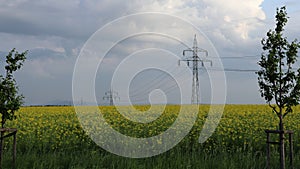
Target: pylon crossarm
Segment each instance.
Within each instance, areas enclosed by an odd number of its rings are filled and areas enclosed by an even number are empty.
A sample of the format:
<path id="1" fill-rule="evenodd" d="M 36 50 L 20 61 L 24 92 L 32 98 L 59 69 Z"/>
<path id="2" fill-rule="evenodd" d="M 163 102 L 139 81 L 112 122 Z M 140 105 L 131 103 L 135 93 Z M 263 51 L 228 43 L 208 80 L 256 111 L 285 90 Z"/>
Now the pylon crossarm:
<path id="1" fill-rule="evenodd" d="M 185 56 L 185 52 L 193 52 L 193 50 L 191 49 L 185 49 L 187 50 L 183 50 L 183 56 Z"/>
<path id="2" fill-rule="evenodd" d="M 186 58 L 179 61 L 191 61 L 195 60 L 191 57 L 188 57 Z"/>
<path id="3" fill-rule="evenodd" d="M 201 52 L 205 53 L 205 57 L 208 57 L 208 51 L 204 49 L 198 48 L 197 47 L 197 52 L 200 53 Z"/>

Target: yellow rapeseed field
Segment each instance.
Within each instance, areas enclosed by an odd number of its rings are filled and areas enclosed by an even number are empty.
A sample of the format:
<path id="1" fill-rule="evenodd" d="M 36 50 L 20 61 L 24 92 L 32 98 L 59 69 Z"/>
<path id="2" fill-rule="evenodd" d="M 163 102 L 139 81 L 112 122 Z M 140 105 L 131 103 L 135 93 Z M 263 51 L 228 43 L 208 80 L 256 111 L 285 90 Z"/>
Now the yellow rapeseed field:
<path id="1" fill-rule="evenodd" d="M 230 149 L 232 148 L 244 150 L 249 149 L 254 151 L 259 150 L 264 150 L 266 136 L 264 132 L 265 129 L 277 129 L 278 120 L 269 107 L 265 105 L 226 105 L 224 111 L 222 118 L 213 135 L 203 144 L 198 144 L 198 139 L 209 109 L 209 105 L 200 105 L 198 117 L 190 133 L 179 145 L 203 148 L 209 150 L 219 147 Z M 18 111 L 16 120 L 8 122 L 6 127 L 17 128 L 18 130 L 17 136 L 18 146 L 21 149 L 37 148 L 43 150 L 72 149 L 80 147 L 95 146 L 93 142 L 89 138 L 82 129 L 73 107 L 59 107 L 23 107 Z M 113 128 L 124 134 L 134 137 L 148 137 L 153 136 L 165 131 L 177 119 L 179 105 L 167 105 L 163 114 L 153 121 L 145 124 L 131 121 L 122 116 L 114 107 L 106 106 L 99 107 L 101 110 L 107 122 L 113 126 Z M 286 129 L 294 131 L 294 146 L 297 151 L 300 147 L 300 107 L 295 107 L 293 113 L 288 115 L 285 120 Z M 137 106 L 136 108 L 140 111 L 149 109 L 150 106 Z M 129 111 L 133 111 L 133 109 L 124 107 Z M 276 139 L 275 135 L 272 139 Z"/>

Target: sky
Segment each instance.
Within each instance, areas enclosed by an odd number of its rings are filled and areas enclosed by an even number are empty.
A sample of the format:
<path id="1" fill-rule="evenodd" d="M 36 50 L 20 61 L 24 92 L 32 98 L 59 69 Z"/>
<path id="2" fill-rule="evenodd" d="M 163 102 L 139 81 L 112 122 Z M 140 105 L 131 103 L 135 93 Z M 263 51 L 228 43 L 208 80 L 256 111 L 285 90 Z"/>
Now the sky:
<path id="1" fill-rule="evenodd" d="M 193 46 L 193 37 L 196 33 L 199 47 L 208 51 L 208 58 L 213 61 L 213 66 L 206 65 L 199 70 L 200 96 L 200 102 L 208 104 L 214 97 L 223 97 L 222 93 L 218 95 L 222 88 L 226 90 L 226 104 L 263 104 L 264 100 L 260 96 L 257 83 L 257 76 L 253 71 L 245 72 L 225 71 L 224 79 L 211 70 L 227 69 L 254 70 L 260 69 L 257 64 L 262 51 L 260 42 L 268 30 L 274 28 L 274 16 L 277 8 L 286 5 L 288 14 L 290 18 L 285 30 L 285 34 L 289 39 L 300 38 L 298 19 L 300 15 L 300 3 L 295 0 L 276 1 L 272 0 L 166 0 L 156 1 L 152 0 L 146 1 L 131 0 L 127 1 L 117 0 L 66 0 L 62 1 L 54 0 L 0 0 L 0 43 L 1 67 L 3 68 L 5 55 L 14 47 L 20 52 L 28 50 L 27 58 L 22 69 L 15 74 L 20 91 L 25 97 L 25 105 L 56 104 L 70 104 L 72 100 L 72 86 L 85 86 L 85 75 L 95 77 L 91 81 L 94 85 L 92 90 L 99 104 L 108 104 L 105 93 L 113 87 L 118 94 L 114 101 L 125 105 L 130 101 L 135 104 L 168 102 L 169 103 L 190 103 L 192 86 L 190 71 L 185 73 L 187 65 L 181 66 L 177 65 L 178 58 L 184 58 L 182 51 Z M 89 100 L 90 95 L 85 95 L 82 91 L 73 102 L 88 103 L 93 99 Z M 87 71 L 81 75 L 82 80 L 72 82 L 77 67 Z M 135 77 L 129 81 L 121 81 L 131 73 L 135 73 Z M 90 57 L 83 54 L 93 51 L 97 56 Z M 96 75 L 92 74 L 92 65 L 96 65 Z M 143 65 L 151 67 L 143 70 Z M 79 56 L 84 64 L 79 63 Z M 212 90 L 217 94 L 212 96 Z M 111 46 L 106 50 L 104 46 Z"/>

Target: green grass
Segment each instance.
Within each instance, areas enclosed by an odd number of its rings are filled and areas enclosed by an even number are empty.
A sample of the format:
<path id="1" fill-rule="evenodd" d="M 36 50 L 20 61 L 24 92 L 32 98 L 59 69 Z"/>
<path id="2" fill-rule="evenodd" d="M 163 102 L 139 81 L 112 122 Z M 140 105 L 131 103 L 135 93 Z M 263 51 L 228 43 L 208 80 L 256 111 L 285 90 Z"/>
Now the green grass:
<path id="1" fill-rule="evenodd" d="M 265 168 L 265 157 L 264 153 L 242 152 L 213 152 L 209 153 L 193 152 L 184 152 L 175 148 L 167 152 L 157 156 L 141 159 L 134 159 L 122 157 L 95 149 L 94 150 L 68 151 L 41 153 L 33 151 L 22 153 L 18 153 L 17 160 L 17 168 L 22 169 L 76 169 L 100 169 L 155 169 L 195 169 L 193 168 L 205 169 L 261 169 Z M 5 152 L 3 168 L 10 168 L 11 159 L 10 152 Z M 272 162 L 272 168 L 277 169 L 278 167 L 278 155 L 274 155 Z M 295 166 L 300 166 L 300 162 L 299 155 L 296 155 Z"/>
<path id="2" fill-rule="evenodd" d="M 49 169 L 89 168 L 126 169 L 139 169 L 143 168 L 152 169 L 170 168 L 174 169 L 189 168 L 217 169 L 232 168 L 261 168 L 265 166 L 265 162 L 263 157 L 256 157 L 255 155 L 244 153 L 225 153 L 225 152 L 216 154 L 188 153 L 174 149 L 163 154 L 153 157 L 142 159 L 134 159 L 126 158 L 96 150 L 84 151 L 40 153 L 35 152 L 19 153 L 17 159 L 17 168 L 24 169 L 30 168 Z M 5 153 L 4 168 L 9 168 L 11 160 L 7 153 Z"/>

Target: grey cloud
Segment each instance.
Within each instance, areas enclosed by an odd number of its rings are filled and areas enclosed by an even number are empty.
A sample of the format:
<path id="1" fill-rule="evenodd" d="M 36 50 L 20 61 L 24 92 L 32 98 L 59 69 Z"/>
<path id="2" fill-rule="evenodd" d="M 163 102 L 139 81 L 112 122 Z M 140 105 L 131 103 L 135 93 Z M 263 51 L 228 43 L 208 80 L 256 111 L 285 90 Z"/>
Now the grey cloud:
<path id="1" fill-rule="evenodd" d="M 57 52 L 50 49 L 44 48 L 35 48 L 37 49 L 33 49 L 29 50 L 28 55 L 28 59 L 31 60 L 39 59 L 43 58 L 47 58 L 49 57 L 53 59 L 61 59 L 66 58 L 66 56 L 64 52 Z"/>
<path id="2" fill-rule="evenodd" d="M 85 42 L 94 32 L 105 24 L 125 15 L 137 12 L 161 12 L 175 15 L 183 18 L 189 21 L 202 30 L 209 38 L 217 49 L 221 57 L 225 56 L 238 57 L 246 55 L 255 55 L 261 53 L 260 44 L 260 39 L 264 36 L 267 30 L 273 27 L 273 18 L 265 20 L 262 16 L 262 8 L 259 6 L 262 0 L 257 0 L 250 4 L 246 2 L 238 4 L 231 0 L 227 1 L 225 5 L 220 1 L 189 1 L 179 0 L 169 1 L 165 0 L 161 1 L 141 1 L 135 0 L 129 1 L 115 0 L 117 1 L 103 0 L 66 0 L 62 1 L 48 0 L 0 0 L 0 21 L 1 25 L 0 30 L 0 51 L 5 51 L 1 55 L 8 51 L 13 47 L 21 50 L 29 49 L 29 58 L 25 64 L 24 69 L 18 74 L 20 79 L 21 89 L 26 96 L 29 103 L 38 102 L 46 102 L 50 100 L 68 100 L 71 94 L 71 81 L 73 68 L 79 51 Z M 257 102 L 259 95 L 256 84 L 256 79 L 255 75 L 243 74 L 236 73 L 234 74 L 228 73 L 229 96 L 232 102 L 238 101 L 250 103 Z M 155 41 L 152 39 L 143 38 L 139 39 L 133 39 L 120 44 L 113 49 L 109 59 L 119 59 L 129 54 L 137 49 L 154 46 L 153 43 L 159 46 L 172 50 L 180 55 L 183 46 L 174 45 L 159 39 Z M 238 68 L 255 68 L 255 59 L 248 62 L 244 60 L 240 61 L 224 60 L 224 65 L 229 68 L 233 67 Z M 291 16 L 288 36 L 299 37 L 297 18 L 299 15 L 294 8 Z M 103 41 L 109 41 L 111 36 L 115 36 L 119 31 L 127 31 L 120 27 L 111 29 Z M 168 31 L 177 31 L 180 36 L 191 36 L 189 45 L 192 45 L 192 37 L 194 32 L 181 32 L 171 27 Z M 239 98 L 244 89 L 247 85 L 253 94 L 248 98 Z M 142 28 L 149 28 L 156 25 L 152 23 L 143 22 L 144 18 L 140 18 L 140 26 L 145 26 Z M 251 79 L 240 87 L 239 80 Z M 243 30 L 239 28 L 239 24 L 245 24 L 247 27 Z M 272 15 L 266 15 L 274 17 L 275 9 L 268 9 L 268 11 L 273 11 Z M 97 89 L 102 92 L 108 89 Z M 106 81 L 107 76 L 100 81 Z M 112 65 L 105 65 L 108 68 Z M 246 37 L 244 40 L 241 35 Z"/>
<path id="3" fill-rule="evenodd" d="M 80 1 L 30 1 L 25 1 L 25 2 L 13 5 L 4 5 L 0 7 L 0 21 L 1 23 L 0 32 L 30 35 L 59 36 L 74 39 L 80 39 L 85 40 L 95 31 L 104 24 L 116 16 L 120 16 L 126 12 L 126 2 L 120 1 Z M 110 10 L 113 6 L 114 10 Z"/>

